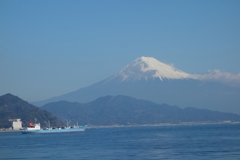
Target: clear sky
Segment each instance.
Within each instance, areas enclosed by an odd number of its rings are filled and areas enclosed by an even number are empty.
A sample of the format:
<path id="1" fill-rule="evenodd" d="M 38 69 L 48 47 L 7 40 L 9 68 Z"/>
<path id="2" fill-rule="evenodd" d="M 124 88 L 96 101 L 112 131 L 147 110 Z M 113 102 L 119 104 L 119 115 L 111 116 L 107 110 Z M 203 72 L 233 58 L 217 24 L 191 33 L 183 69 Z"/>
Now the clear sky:
<path id="1" fill-rule="evenodd" d="M 42 100 L 67 93 L 92 84 L 113 75 L 129 63 L 141 56 L 148 56 L 153 57 L 164 63 L 172 64 L 177 68 L 188 73 L 205 73 L 209 70 L 215 69 L 236 74 L 240 72 L 240 0 L 171 0 L 117 0 L 88 0 L 84 1 L 78 0 L 50 0 L 43 0 L 39 1 L 33 0 L 0 0 L 0 95 L 11 93 L 27 101 L 35 101 Z"/>

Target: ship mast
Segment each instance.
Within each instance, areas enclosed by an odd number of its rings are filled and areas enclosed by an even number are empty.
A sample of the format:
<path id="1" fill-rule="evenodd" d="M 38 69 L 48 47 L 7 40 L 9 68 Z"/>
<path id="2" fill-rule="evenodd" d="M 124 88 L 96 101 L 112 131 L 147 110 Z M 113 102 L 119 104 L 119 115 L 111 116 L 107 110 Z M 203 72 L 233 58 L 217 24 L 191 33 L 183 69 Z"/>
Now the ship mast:
<path id="1" fill-rule="evenodd" d="M 70 120 L 66 119 L 66 124 L 68 128 L 69 126 L 70 122 L 71 124 L 71 118 Z"/>
<path id="2" fill-rule="evenodd" d="M 47 122 L 45 121 L 46 126 L 49 128 L 50 128 L 50 121 L 48 120 Z"/>

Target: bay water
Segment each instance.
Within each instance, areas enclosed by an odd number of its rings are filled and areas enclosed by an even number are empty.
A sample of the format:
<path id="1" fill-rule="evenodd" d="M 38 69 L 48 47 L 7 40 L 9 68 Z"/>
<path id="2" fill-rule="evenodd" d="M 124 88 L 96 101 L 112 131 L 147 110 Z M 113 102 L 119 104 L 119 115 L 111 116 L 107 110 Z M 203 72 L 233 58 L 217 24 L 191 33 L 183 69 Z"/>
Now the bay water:
<path id="1" fill-rule="evenodd" d="M 83 159 L 104 160 L 117 159 L 121 160 L 142 159 L 222 159 L 227 160 L 236 159 L 240 159 L 240 124 L 207 124 L 203 125 L 198 125 L 154 126 L 123 127 L 111 128 L 92 128 L 88 129 L 84 132 L 80 133 L 48 134 L 21 134 L 20 132 L 14 133 L 0 133 L 0 159 L 72 159 Z"/>

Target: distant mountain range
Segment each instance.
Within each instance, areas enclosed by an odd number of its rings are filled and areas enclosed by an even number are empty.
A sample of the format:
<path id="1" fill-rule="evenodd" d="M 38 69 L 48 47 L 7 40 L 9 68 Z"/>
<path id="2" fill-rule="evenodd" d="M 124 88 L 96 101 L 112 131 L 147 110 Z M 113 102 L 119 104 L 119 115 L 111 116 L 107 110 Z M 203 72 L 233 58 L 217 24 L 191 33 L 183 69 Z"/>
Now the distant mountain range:
<path id="1" fill-rule="evenodd" d="M 86 103 L 94 100 L 100 97 L 110 95 L 125 95 L 140 99 L 148 100 L 160 104 L 164 103 L 172 105 L 176 105 L 182 108 L 187 107 L 203 108 L 213 110 L 236 113 L 240 114 L 240 76 L 234 77 L 233 75 L 216 71 L 203 75 L 186 73 L 170 65 L 165 64 L 151 57 L 141 57 L 126 66 L 116 74 L 112 76 L 94 84 L 63 95 L 38 102 L 32 102 L 39 107 L 51 102 L 64 101 Z"/>
<path id="2" fill-rule="evenodd" d="M 9 119 L 14 119 L 21 118 L 23 127 L 27 127 L 29 122 L 33 122 L 34 124 L 35 118 L 36 118 L 38 122 L 40 122 L 42 127 L 46 126 L 44 122 L 50 121 L 51 125 L 54 126 L 61 126 L 62 124 L 61 120 L 60 120 L 56 117 L 47 111 L 41 109 L 41 108 L 34 106 L 23 100 L 18 97 L 11 94 L 5 94 L 7 95 L 0 96 L 0 128 L 8 128 L 12 126 L 12 122 L 9 121 Z"/>
<path id="3" fill-rule="evenodd" d="M 149 124 L 172 123 L 177 124 L 183 122 L 220 122 L 229 121 L 236 122 L 236 121 L 240 122 L 240 115 L 229 113 L 225 113 L 216 111 L 212 111 L 204 109 L 198 109 L 189 107 L 182 109 L 176 106 L 172 106 L 165 104 L 160 105 L 149 101 L 143 100 L 138 99 L 127 96 L 119 96 L 109 96 L 101 97 L 91 102 L 87 103 L 69 102 L 65 101 L 53 102 L 45 105 L 41 108 L 50 112 L 60 118 L 61 120 L 70 119 L 74 122 L 78 121 L 82 125 L 86 124 L 91 125 L 138 125 Z"/>

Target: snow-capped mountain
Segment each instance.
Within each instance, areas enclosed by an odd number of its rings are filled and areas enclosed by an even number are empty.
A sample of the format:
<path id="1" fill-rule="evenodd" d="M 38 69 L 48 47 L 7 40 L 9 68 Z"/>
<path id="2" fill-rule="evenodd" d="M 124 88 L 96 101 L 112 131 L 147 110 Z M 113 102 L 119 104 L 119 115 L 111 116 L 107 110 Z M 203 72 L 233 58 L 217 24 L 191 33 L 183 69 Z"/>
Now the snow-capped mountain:
<path id="1" fill-rule="evenodd" d="M 172 80 L 187 79 L 191 79 L 203 81 L 211 81 L 220 82 L 228 85 L 240 87 L 240 73 L 238 74 L 234 74 L 226 72 L 222 72 L 218 70 L 208 71 L 208 73 L 202 75 L 198 74 L 190 74 L 180 70 L 176 68 L 172 65 L 170 65 L 163 63 L 152 57 L 140 57 L 135 60 L 129 64 L 127 65 L 117 73 L 107 79 L 109 81 L 118 79 L 122 82 L 126 81 L 130 81 L 149 80 L 158 79 L 162 81 L 165 79 Z"/>
<path id="2" fill-rule="evenodd" d="M 113 76 L 109 78 L 109 80 L 118 78 L 119 79 L 122 81 L 127 81 L 132 80 L 134 81 L 143 79 L 147 80 L 150 79 L 154 79 L 156 78 L 161 80 L 166 79 L 186 79 L 191 77 L 190 74 L 189 74 L 177 69 L 174 67 L 170 65 L 165 64 L 159 61 L 154 58 L 150 57 L 142 57 L 138 58 L 131 63 L 126 66 L 116 74 Z"/>
<path id="3" fill-rule="evenodd" d="M 151 57 L 140 57 L 127 65 L 116 74 L 94 84 L 60 96 L 48 99 L 48 100 L 32 103 L 36 105 L 41 106 L 50 102 L 54 102 L 62 100 L 73 102 L 79 102 L 84 103 L 92 101 L 100 97 L 108 95 L 124 95 L 146 100 L 161 104 L 166 103 L 170 105 L 176 105 L 183 108 L 188 107 L 203 108 L 227 112 L 240 113 L 240 87 L 236 87 L 233 85 L 227 85 L 230 79 L 232 83 L 239 80 L 240 75 L 227 74 L 220 72 L 208 73 L 204 75 L 194 74 L 190 74 L 177 69 L 171 65 L 165 64 Z"/>

